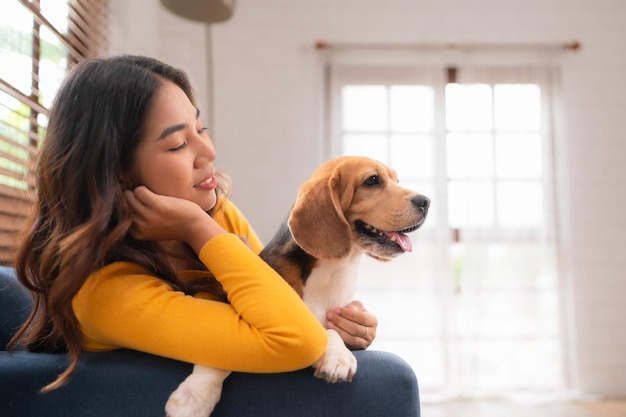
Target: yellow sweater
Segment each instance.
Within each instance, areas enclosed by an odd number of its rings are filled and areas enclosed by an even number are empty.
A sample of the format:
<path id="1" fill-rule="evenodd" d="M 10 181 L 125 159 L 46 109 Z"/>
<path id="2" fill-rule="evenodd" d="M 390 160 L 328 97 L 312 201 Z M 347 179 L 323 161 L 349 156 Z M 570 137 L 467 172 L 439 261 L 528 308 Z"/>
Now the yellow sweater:
<path id="1" fill-rule="evenodd" d="M 215 276 L 227 293 L 230 304 L 185 295 L 140 266 L 129 262 L 116 262 L 105 267 L 91 275 L 73 300 L 73 306 L 83 337 L 83 348 L 88 351 L 102 351 L 127 348 L 188 362 L 241 372 L 280 372 L 296 370 L 310 365 L 322 355 L 327 343 L 325 330 L 298 296 L 275 271 L 257 256 L 262 246 L 248 223 L 234 205 L 226 203 L 224 209 L 213 217 L 231 234 L 219 235 L 206 243 L 200 253 L 200 259 Z M 202 271 L 184 271 L 180 273 L 182 279 L 199 276 Z M 246 238 L 253 251 L 241 241 L 240 237 Z"/>

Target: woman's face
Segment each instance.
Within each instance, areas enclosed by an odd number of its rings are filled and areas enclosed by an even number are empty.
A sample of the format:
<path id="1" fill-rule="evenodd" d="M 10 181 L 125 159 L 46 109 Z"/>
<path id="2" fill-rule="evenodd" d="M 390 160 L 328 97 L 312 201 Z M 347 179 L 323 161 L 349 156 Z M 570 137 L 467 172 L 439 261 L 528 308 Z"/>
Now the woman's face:
<path id="1" fill-rule="evenodd" d="M 134 163 L 129 173 L 134 186 L 144 185 L 156 194 L 178 197 L 194 202 L 207 211 L 216 204 L 216 189 L 217 182 L 213 165 L 216 155 L 213 145 L 201 120 L 198 110 L 179 87 L 166 80 L 157 92 L 149 109 L 140 142 L 136 150 Z"/>

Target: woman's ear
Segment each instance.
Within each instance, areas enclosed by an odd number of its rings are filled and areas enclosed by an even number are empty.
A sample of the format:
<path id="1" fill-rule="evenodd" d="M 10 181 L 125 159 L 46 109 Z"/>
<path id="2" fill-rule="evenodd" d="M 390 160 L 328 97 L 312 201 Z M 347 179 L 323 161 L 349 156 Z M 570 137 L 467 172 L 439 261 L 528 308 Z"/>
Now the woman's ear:
<path id="1" fill-rule="evenodd" d="M 289 228 L 297 244 L 309 254 L 319 259 L 340 259 L 349 253 L 351 246 L 351 228 L 344 215 L 341 203 L 342 199 L 340 194 L 342 190 L 340 166 L 332 170 L 316 174 L 307 182 L 302 185 L 293 208 L 290 213 L 288 221 Z"/>
<path id="2" fill-rule="evenodd" d="M 120 184 L 122 190 L 133 190 L 137 185 L 132 182 L 129 175 L 126 173 L 119 173 L 118 176 L 118 181 Z"/>

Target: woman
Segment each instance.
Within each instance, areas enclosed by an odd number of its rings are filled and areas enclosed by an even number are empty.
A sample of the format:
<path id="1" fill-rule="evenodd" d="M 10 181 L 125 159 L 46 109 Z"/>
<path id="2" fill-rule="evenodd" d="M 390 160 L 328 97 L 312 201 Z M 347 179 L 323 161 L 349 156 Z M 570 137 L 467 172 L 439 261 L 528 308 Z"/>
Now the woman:
<path id="1" fill-rule="evenodd" d="M 291 288 L 257 256 L 262 246 L 248 223 L 227 197 L 229 186 L 227 178 L 214 168 L 215 152 L 195 104 L 189 81 L 184 73 L 149 57 L 119 56 L 113 58 L 88 60 L 76 66 L 60 88 L 51 111 L 46 138 L 41 149 L 37 169 L 38 201 L 31 221 L 17 254 L 16 269 L 20 281 L 35 294 L 35 310 L 12 342 L 24 343 L 32 350 L 49 352 L 68 351 L 70 365 L 46 390 L 57 388 L 68 380 L 84 351 L 104 351 L 127 348 L 183 361 L 235 371 L 254 373 L 275 373 L 307 368 L 323 354 L 327 341 L 325 330 Z M 357 302 L 329 313 L 330 326 L 338 328 L 346 344 L 355 348 L 367 348 L 375 335 L 376 318 Z"/>

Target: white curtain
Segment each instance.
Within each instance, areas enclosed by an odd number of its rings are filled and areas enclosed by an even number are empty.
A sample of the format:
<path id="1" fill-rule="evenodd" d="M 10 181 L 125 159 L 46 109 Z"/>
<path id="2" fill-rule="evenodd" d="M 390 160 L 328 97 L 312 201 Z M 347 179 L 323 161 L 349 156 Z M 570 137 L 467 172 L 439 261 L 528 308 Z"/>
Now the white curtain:
<path id="1" fill-rule="evenodd" d="M 486 158 L 470 154 L 464 156 L 484 162 L 495 161 L 485 173 L 485 167 L 470 167 L 463 177 L 468 187 L 452 198 L 454 189 L 449 185 L 449 196 L 450 212 L 458 211 L 464 214 L 459 227 L 459 240 L 451 245 L 451 260 L 455 266 L 456 289 L 453 299 L 454 320 L 451 324 L 450 355 L 450 388 L 457 396 L 552 394 L 563 388 L 563 335 L 557 262 L 553 153 L 551 102 L 555 71 L 549 68 L 529 67 L 468 67 L 457 68 L 457 83 L 469 89 L 489 86 L 494 111 L 492 131 L 485 135 L 493 154 Z M 490 219 L 483 215 L 486 206 L 494 208 Z M 472 132 L 463 132 L 461 140 L 472 140 Z M 539 106 L 530 106 L 536 92 Z M 453 141 L 448 140 L 448 155 L 452 152 Z M 529 103 L 524 103 L 525 93 L 530 93 Z M 520 109 L 507 116 L 507 109 Z"/>
<path id="2" fill-rule="evenodd" d="M 414 65 L 415 60 L 390 59 L 384 64 L 363 58 L 362 53 L 357 60 L 343 56 L 328 61 L 329 125 L 328 157 L 346 153 L 346 143 L 350 143 L 349 153 L 361 153 L 382 160 L 398 170 L 401 182 L 427 195 L 433 201 L 426 226 L 412 234 L 415 250 L 385 264 L 369 259 L 362 259 L 358 296 L 380 319 L 378 338 L 371 348 L 396 352 L 416 369 L 424 401 L 449 398 L 504 397 L 519 395 L 550 395 L 561 391 L 564 385 L 563 333 L 561 317 L 554 210 L 552 118 L 553 94 L 557 73 L 550 65 L 467 65 L 455 64 L 458 86 L 484 85 L 491 93 L 491 99 L 506 100 L 507 86 L 535 85 L 540 90 L 539 127 L 536 135 L 507 134 L 494 128 L 482 136 L 491 138 L 491 160 L 499 158 L 507 164 L 492 169 L 491 177 L 483 178 L 470 173 L 464 177 L 454 170 L 471 169 L 488 159 L 473 146 L 467 129 L 452 133 L 445 124 L 453 116 L 446 113 L 446 103 L 453 102 L 446 89 L 447 66 L 442 58 L 436 65 Z M 378 100 L 387 100 L 387 104 L 358 107 L 363 114 L 382 111 L 392 114 L 394 86 L 430 87 L 432 94 L 432 111 L 423 111 L 414 117 L 432 117 L 432 129 L 422 122 L 414 136 L 419 146 L 393 153 L 395 133 L 392 124 L 367 132 L 346 124 L 350 106 L 345 87 L 377 87 Z M 369 137 L 387 141 L 384 147 L 366 146 L 359 152 L 359 139 Z M 509 139 L 513 145 L 498 149 L 495 141 Z M 479 103 L 470 103 L 460 109 L 470 113 Z M 464 164 L 455 159 L 454 148 L 466 158 Z M 370 90 L 364 89 L 361 105 Z M 531 97 L 537 91 L 534 87 L 529 89 Z M 529 118 L 529 114 L 520 114 L 519 119 Z M 525 165 L 531 172 L 523 173 Z"/>

